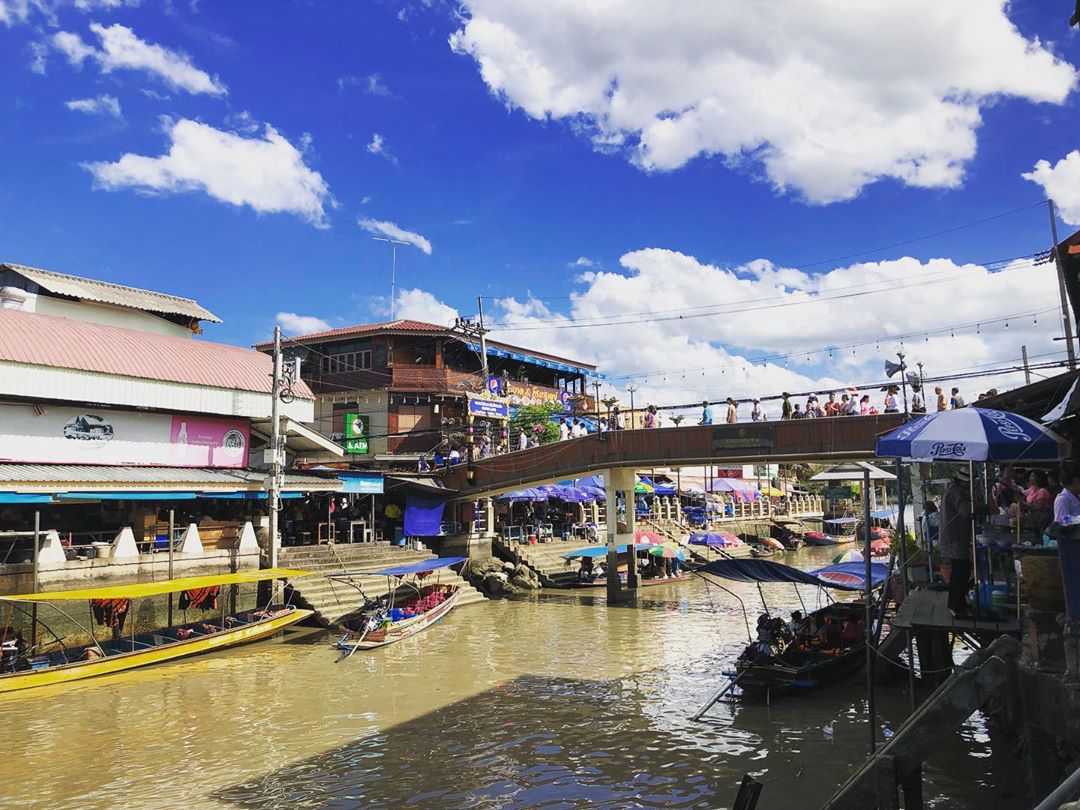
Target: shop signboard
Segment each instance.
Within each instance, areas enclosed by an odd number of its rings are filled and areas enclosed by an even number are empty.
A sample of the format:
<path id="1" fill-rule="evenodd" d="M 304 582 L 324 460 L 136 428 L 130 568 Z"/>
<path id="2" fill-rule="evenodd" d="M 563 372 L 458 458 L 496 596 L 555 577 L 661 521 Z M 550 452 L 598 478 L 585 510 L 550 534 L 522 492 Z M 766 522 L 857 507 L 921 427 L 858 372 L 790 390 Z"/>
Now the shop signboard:
<path id="1" fill-rule="evenodd" d="M 361 454 L 369 454 L 369 416 L 353 412 L 344 414 L 344 447 L 346 454 L 354 455 Z"/>
<path id="2" fill-rule="evenodd" d="M 32 463 L 232 468 L 248 467 L 250 436 L 248 423 L 244 420 L 198 416 L 133 412 L 89 407 L 0 404 L 0 461 Z"/>
<path id="3" fill-rule="evenodd" d="M 510 380 L 508 384 L 508 395 L 511 404 L 515 406 L 533 406 L 549 404 L 559 405 L 563 413 L 570 413 L 572 409 L 571 396 L 568 392 L 557 389 Z"/>
<path id="4" fill-rule="evenodd" d="M 509 419 L 509 407 L 508 402 L 491 399 L 476 397 L 470 397 L 468 401 L 469 415 L 497 419 Z"/>
<path id="5" fill-rule="evenodd" d="M 839 500 L 852 498 L 853 494 L 853 490 L 851 486 L 828 486 L 825 490 L 825 498 L 828 500 Z"/>
<path id="6" fill-rule="evenodd" d="M 723 478 L 738 479 L 743 477 L 743 466 L 729 467 L 721 467 L 714 467 L 713 478 Z"/>

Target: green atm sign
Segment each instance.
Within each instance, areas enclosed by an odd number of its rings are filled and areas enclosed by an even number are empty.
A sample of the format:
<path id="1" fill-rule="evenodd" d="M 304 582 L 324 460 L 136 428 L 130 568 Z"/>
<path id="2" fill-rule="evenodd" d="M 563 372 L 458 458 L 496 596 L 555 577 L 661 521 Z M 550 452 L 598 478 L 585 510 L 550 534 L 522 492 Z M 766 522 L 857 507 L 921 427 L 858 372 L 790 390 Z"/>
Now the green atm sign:
<path id="1" fill-rule="evenodd" d="M 344 446 L 346 454 L 366 454 L 370 451 L 368 437 L 369 431 L 369 416 L 355 413 L 346 413 L 344 427 Z"/>

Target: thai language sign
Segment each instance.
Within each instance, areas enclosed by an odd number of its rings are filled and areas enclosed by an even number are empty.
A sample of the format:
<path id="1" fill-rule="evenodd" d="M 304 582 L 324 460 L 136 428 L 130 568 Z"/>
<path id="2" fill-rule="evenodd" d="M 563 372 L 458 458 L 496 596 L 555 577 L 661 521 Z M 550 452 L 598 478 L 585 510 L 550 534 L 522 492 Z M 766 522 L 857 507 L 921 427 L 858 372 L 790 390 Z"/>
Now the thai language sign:
<path id="1" fill-rule="evenodd" d="M 511 404 L 517 406 L 533 406 L 547 404 L 556 404 L 562 407 L 565 412 L 569 412 L 571 408 L 571 395 L 564 391 L 511 380 L 508 383 L 508 395 Z"/>
<path id="2" fill-rule="evenodd" d="M 509 406 L 507 402 L 496 400 L 470 397 L 468 401 L 469 413 L 474 416 L 478 416 L 499 419 L 505 419 L 509 418 Z"/>
<path id="3" fill-rule="evenodd" d="M 248 466 L 250 435 L 247 421 L 197 416 L 145 413 L 86 407 L 0 404 L 0 460 L 26 463 L 241 468 Z"/>

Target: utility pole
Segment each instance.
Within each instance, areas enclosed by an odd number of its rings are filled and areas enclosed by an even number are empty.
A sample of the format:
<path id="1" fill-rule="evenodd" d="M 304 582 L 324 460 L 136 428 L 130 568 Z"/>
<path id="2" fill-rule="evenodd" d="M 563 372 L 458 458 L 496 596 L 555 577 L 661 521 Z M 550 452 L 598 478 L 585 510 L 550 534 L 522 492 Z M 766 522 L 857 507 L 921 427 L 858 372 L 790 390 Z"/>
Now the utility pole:
<path id="1" fill-rule="evenodd" d="M 595 394 L 594 399 L 597 430 L 599 434 L 600 418 L 601 420 L 600 404 L 601 404 L 599 395 L 600 383 L 598 380 L 594 380 L 593 383 Z"/>
<path id="2" fill-rule="evenodd" d="M 282 384 L 281 328 L 275 325 L 274 334 L 273 369 L 271 415 L 270 464 L 270 473 L 268 491 L 269 515 L 269 531 L 268 568 L 277 568 L 278 554 L 278 519 L 280 508 L 280 494 L 282 482 L 280 411 L 279 407 Z"/>
<path id="3" fill-rule="evenodd" d="M 477 295 L 478 307 L 478 330 L 480 339 L 482 372 L 486 387 L 489 375 L 488 364 L 488 357 L 486 349 L 486 334 L 488 330 L 484 328 L 482 301 L 482 295 Z"/>
<path id="4" fill-rule="evenodd" d="M 1074 341 L 1073 321 L 1069 312 L 1064 266 L 1058 251 L 1058 238 L 1056 222 L 1056 213 L 1053 200 L 1047 199 L 1053 243 L 1053 253 L 1056 264 L 1060 299 L 1068 356 L 1069 370 L 1076 370 L 1076 353 Z"/>
<path id="5" fill-rule="evenodd" d="M 479 351 L 482 373 L 484 395 L 488 394 L 489 367 L 486 346 L 486 334 L 488 330 L 483 325 L 482 296 L 478 296 L 478 321 L 474 322 L 470 319 L 457 317 L 452 331 L 458 332 L 468 338 L 479 341 Z M 467 469 L 467 476 L 469 481 L 473 480 L 474 472 L 473 465 L 475 457 L 475 434 L 474 417 L 467 405 L 466 411 Z"/>
<path id="6" fill-rule="evenodd" d="M 630 412 L 631 428 L 635 428 L 634 415 L 635 410 L 634 405 L 634 394 L 638 387 L 632 383 L 629 383 L 626 388 L 630 395 Z"/>
<path id="7" fill-rule="evenodd" d="M 389 242 L 392 246 L 392 266 L 391 285 L 390 308 L 391 320 L 395 320 L 396 292 L 396 247 L 399 245 L 409 245 L 410 243 L 389 238 L 381 237 L 371 237 L 376 241 Z"/>
<path id="8" fill-rule="evenodd" d="M 906 373 L 907 367 L 904 361 L 905 355 L 901 349 L 896 353 L 900 361 L 900 371 L 902 387 L 903 405 L 903 412 L 906 418 L 909 415 L 908 410 L 907 389 L 906 391 L 907 382 Z"/>
<path id="9" fill-rule="evenodd" d="M 1025 377 L 1025 384 L 1031 384 L 1031 376 L 1027 349 L 1026 345 L 1022 345 L 1021 349 L 1022 353 L 1022 359 Z"/>

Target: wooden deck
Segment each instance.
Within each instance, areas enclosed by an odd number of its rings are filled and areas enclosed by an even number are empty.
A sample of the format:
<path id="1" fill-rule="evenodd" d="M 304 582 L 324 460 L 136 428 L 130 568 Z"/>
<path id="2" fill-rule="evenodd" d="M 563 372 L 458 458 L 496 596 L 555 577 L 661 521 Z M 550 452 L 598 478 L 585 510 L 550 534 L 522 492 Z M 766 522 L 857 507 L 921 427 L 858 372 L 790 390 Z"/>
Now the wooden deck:
<path id="1" fill-rule="evenodd" d="M 1004 634 L 1018 634 L 1021 630 L 1014 614 L 1004 615 L 998 614 L 1000 618 L 996 621 L 987 618 L 973 619 L 955 619 L 947 606 L 948 594 L 945 590 L 920 589 L 911 592 L 900 607 L 892 620 L 892 627 L 897 628 L 908 628 L 916 630 L 925 628 L 944 629 L 959 632 L 970 632 Z"/>

